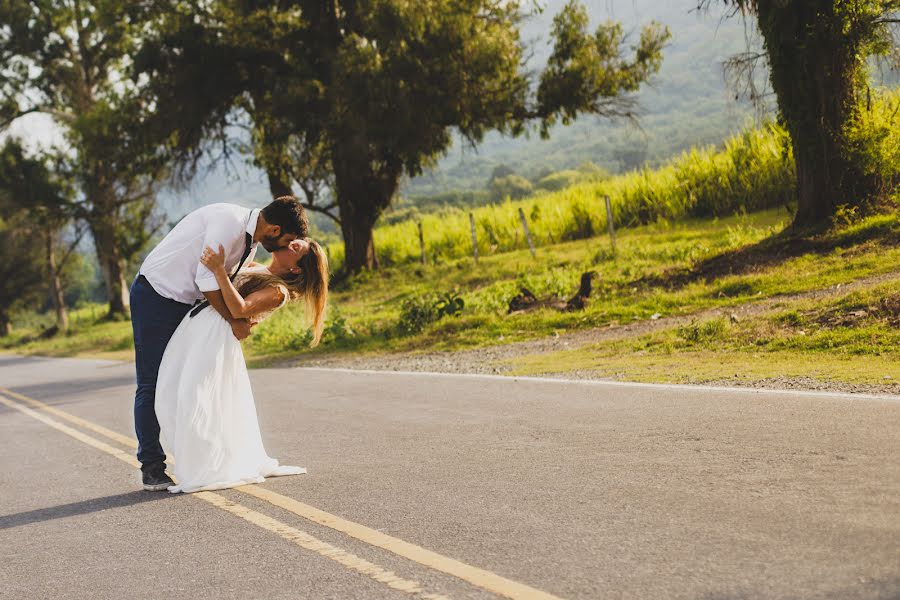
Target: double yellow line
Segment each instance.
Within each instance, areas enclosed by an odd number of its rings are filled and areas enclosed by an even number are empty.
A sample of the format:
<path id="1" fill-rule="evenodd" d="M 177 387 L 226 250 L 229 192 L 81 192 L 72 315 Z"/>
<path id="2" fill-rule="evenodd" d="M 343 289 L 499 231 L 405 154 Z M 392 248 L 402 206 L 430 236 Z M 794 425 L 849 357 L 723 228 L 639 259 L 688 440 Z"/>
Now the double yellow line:
<path id="1" fill-rule="evenodd" d="M 318 509 L 262 487 L 253 485 L 233 488 L 237 491 L 254 497 L 306 519 L 429 568 L 458 578 L 468 583 L 498 595 L 516 600 L 561 600 L 556 596 L 461 562 Z M 415 581 L 399 577 L 394 573 L 289 525 L 212 492 L 198 492 L 191 495 L 245 520 L 303 548 L 335 561 L 347 568 L 360 573 L 391 588 L 428 600 L 450 600 L 445 596 L 428 592 Z M 100 435 L 111 441 L 134 450 L 137 444 L 134 439 L 36 400 L 0 387 L 0 403 L 38 420 L 94 448 L 104 452 L 136 468 L 141 466 L 132 454 L 54 419 L 50 415 Z"/>

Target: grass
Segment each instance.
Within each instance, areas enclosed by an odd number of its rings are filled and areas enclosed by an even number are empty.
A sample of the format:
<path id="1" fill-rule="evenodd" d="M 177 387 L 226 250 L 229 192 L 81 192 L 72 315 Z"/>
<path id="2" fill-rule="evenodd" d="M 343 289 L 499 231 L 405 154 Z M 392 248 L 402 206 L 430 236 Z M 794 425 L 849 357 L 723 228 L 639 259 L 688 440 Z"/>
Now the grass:
<path id="1" fill-rule="evenodd" d="M 587 239 L 606 231 L 607 223 L 603 197 L 610 195 L 616 227 L 632 227 L 667 220 L 682 220 L 689 217 L 725 216 L 743 211 L 754 211 L 787 205 L 794 196 L 793 158 L 787 133 L 779 125 L 769 124 L 759 128 L 751 128 L 725 142 L 722 148 L 706 147 L 685 152 L 658 169 L 642 169 L 595 182 L 579 183 L 558 191 L 541 193 L 523 200 L 501 202 L 470 210 L 452 207 L 419 217 L 423 227 L 426 255 L 436 265 L 472 255 L 470 211 L 475 221 L 479 257 L 502 254 L 527 248 L 519 214 L 520 209 L 528 221 L 531 237 L 538 248 L 570 240 Z M 416 221 L 407 220 L 377 227 L 374 236 L 379 262 L 387 267 L 418 262 L 421 252 Z M 332 264 L 339 265 L 343 259 L 343 246 L 334 242 L 328 248 Z"/>
<path id="2" fill-rule="evenodd" d="M 691 351 L 668 355 L 650 354 L 634 354 L 625 356 L 584 349 L 577 356 L 554 353 L 541 357 L 534 356 L 517 362 L 512 375 L 533 375 L 579 373 L 590 373 L 597 377 L 651 383 L 705 384 L 712 383 L 741 384 L 765 381 L 810 380 L 824 384 L 851 384 L 867 386 L 893 385 L 900 382 L 900 371 L 896 357 L 880 356 L 854 357 L 825 355 L 819 356 L 787 351 L 766 353 L 731 351 Z"/>
<path id="3" fill-rule="evenodd" d="M 745 320 L 717 317 L 665 329 L 631 339 L 604 342 L 566 351 L 519 357 L 511 361 L 515 374 L 526 375 L 579 371 L 632 380 L 688 383 L 727 380 L 735 381 L 801 377 L 826 382 L 841 382 L 873 385 L 900 383 L 900 278 L 844 294 L 837 293 L 824 300 L 790 300 Z"/>
<path id="4" fill-rule="evenodd" d="M 0 339 L 0 349 L 23 354 L 35 354 L 58 357 L 77 356 L 87 358 L 101 358 L 115 360 L 132 360 L 134 353 L 134 346 L 130 322 L 118 321 L 109 321 L 104 318 L 107 312 L 106 306 L 95 304 L 87 304 L 69 312 L 70 328 L 66 333 L 47 337 L 53 322 L 51 315 L 38 315 L 33 313 L 22 315 L 16 320 L 16 327 L 11 335 Z"/>
<path id="5" fill-rule="evenodd" d="M 687 316 L 707 309 L 735 307 L 826 288 L 870 277 L 897 272 L 900 261 L 900 214 L 874 216 L 798 241 L 781 233 L 790 216 L 778 209 L 717 219 L 690 219 L 677 223 L 664 221 L 619 232 L 615 256 L 606 237 L 569 241 L 541 248 L 534 260 L 526 250 L 484 257 L 477 265 L 469 258 L 438 265 L 403 265 L 362 276 L 332 294 L 323 345 L 310 351 L 301 306 L 288 306 L 255 329 L 244 345 L 249 364 L 259 366 L 304 355 L 451 351 L 543 337 L 567 331 L 649 320 L 653 316 Z M 626 340 L 600 344 L 566 352 L 522 357 L 514 363 L 517 373 L 530 374 L 579 370 L 638 380 L 692 381 L 731 377 L 756 378 L 775 373 L 814 375 L 820 370 L 842 380 L 871 382 L 894 373 L 900 339 L 892 309 L 871 309 L 896 298 L 900 291 L 896 280 L 823 302 L 795 299 L 768 314 L 736 323 L 723 319 L 703 321 Z M 100 306 L 87 306 L 73 312 L 70 333 L 43 339 L 38 337 L 49 316 L 34 316 L 0 344 L 9 351 L 57 356 L 89 356 L 126 359 L 133 353 L 129 322 L 102 322 Z M 549 309 L 507 316 L 507 303 L 524 285 L 539 297 L 573 295 L 582 272 L 589 270 L 598 274 L 589 306 L 583 311 L 567 313 Z M 418 333 L 400 335 L 403 301 L 429 298 L 434 292 L 457 292 L 465 302 L 462 314 L 427 323 Z M 738 257 L 740 269 L 722 257 Z M 845 315 L 865 310 L 866 317 Z"/>

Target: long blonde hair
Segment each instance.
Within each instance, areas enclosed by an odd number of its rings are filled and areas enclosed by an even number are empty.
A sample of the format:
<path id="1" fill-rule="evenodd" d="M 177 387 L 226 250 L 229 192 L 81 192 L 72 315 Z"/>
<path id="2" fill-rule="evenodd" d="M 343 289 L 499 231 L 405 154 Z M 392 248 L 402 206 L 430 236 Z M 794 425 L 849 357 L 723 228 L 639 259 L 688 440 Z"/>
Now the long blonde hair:
<path id="1" fill-rule="evenodd" d="M 309 347 L 318 346 L 323 332 L 328 293 L 329 271 L 327 256 L 321 246 L 313 240 L 309 240 L 309 250 L 298 261 L 299 272 L 295 274 L 289 273 L 284 276 L 280 276 L 269 273 L 247 273 L 238 290 L 244 298 L 265 287 L 285 287 L 288 291 L 290 301 L 295 301 L 301 298 L 305 300 L 306 316 L 313 329 L 313 339 Z"/>

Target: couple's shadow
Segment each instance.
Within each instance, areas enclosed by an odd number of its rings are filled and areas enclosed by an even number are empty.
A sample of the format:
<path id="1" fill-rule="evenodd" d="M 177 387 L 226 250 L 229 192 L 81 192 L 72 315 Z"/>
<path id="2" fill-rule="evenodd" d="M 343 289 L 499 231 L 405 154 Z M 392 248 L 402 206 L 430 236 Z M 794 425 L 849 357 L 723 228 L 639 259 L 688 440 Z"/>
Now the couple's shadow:
<path id="1" fill-rule="evenodd" d="M 117 495 L 90 499 L 72 503 L 6 515 L 0 516 L 0 530 L 12 528 L 33 523 L 37 523 L 98 512 L 105 510 L 153 502 L 170 501 L 179 495 L 166 492 L 148 492 L 140 490 Z"/>

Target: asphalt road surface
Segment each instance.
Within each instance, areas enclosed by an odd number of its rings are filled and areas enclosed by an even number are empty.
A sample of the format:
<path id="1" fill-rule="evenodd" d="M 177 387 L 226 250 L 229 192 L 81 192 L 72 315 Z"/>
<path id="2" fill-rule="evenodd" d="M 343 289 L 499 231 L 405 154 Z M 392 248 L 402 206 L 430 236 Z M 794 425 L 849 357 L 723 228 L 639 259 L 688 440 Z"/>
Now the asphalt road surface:
<path id="1" fill-rule="evenodd" d="M 265 598 L 354 599 L 409 598 L 736 599 L 751 598 L 900 599 L 900 398 L 533 380 L 493 377 L 360 372 L 319 369 L 260 369 L 251 373 L 266 450 L 283 463 L 308 467 L 305 475 L 271 479 L 258 486 L 187 495 L 141 492 L 133 455 L 133 366 L 114 362 L 3 356 L 0 364 L 0 598 Z"/>

